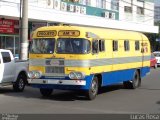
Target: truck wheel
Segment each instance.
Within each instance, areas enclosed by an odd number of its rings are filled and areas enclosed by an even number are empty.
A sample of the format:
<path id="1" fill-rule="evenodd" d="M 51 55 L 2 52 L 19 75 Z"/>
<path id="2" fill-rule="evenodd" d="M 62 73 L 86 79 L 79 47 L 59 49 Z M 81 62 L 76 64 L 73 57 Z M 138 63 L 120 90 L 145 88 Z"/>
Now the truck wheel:
<path id="1" fill-rule="evenodd" d="M 128 89 L 135 89 L 139 87 L 140 85 L 141 87 L 141 80 L 140 75 L 138 71 L 136 71 L 134 75 L 134 76 L 133 80 L 129 81 L 127 81 L 123 82 L 124 87 Z"/>
<path id="2" fill-rule="evenodd" d="M 92 81 L 90 88 L 86 93 L 86 96 L 88 100 L 92 100 L 96 98 L 98 91 L 98 79 L 99 78 L 95 77 L 94 78 Z"/>
<path id="3" fill-rule="evenodd" d="M 17 79 L 15 83 L 13 83 L 13 89 L 17 92 L 23 92 L 24 89 L 26 84 L 27 78 L 25 75 L 21 74 L 20 74 Z"/>
<path id="4" fill-rule="evenodd" d="M 40 93 L 43 95 L 41 96 L 48 97 L 52 94 L 53 90 L 54 89 L 50 89 L 40 88 Z"/>

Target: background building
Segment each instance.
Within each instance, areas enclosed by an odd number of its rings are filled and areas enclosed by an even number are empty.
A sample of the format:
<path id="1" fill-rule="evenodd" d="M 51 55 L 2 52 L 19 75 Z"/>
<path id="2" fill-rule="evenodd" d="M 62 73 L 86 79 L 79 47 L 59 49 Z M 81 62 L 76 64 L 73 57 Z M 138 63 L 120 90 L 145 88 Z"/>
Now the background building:
<path id="1" fill-rule="evenodd" d="M 158 33 L 158 27 L 154 25 L 154 0 L 29 0 L 28 14 L 29 22 L 28 31 L 29 29 L 29 34 L 28 39 L 30 39 L 30 35 L 32 31 L 41 26 L 52 25 L 59 23 L 71 24 L 78 25 L 93 26 L 107 28 L 119 29 L 137 31 L 147 33 Z M 19 37 L 19 20 L 21 16 L 21 0 L 4 0 L 0 2 L 0 48 L 4 48 L 11 49 L 14 54 L 17 55 L 19 54 L 19 46 L 20 42 Z M 6 29 L 9 30 L 10 31 L 6 31 Z"/>
<path id="2" fill-rule="evenodd" d="M 155 8 L 154 16 L 155 22 L 160 21 L 160 0 L 155 0 L 154 10 Z"/>
<path id="3" fill-rule="evenodd" d="M 122 20 L 136 23 L 150 25 L 154 25 L 154 2 L 149 1 L 145 0 L 119 0 L 119 20 Z"/>
<path id="4" fill-rule="evenodd" d="M 160 6 L 160 0 L 154 0 L 154 2 L 157 6 L 158 3 Z"/>

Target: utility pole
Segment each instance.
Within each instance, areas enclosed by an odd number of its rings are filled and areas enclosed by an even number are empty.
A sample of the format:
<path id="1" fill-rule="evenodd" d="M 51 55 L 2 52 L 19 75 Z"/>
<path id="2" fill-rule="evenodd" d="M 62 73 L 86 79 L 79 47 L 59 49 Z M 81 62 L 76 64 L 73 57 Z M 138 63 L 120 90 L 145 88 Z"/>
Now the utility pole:
<path id="1" fill-rule="evenodd" d="M 21 55 L 20 56 L 21 60 L 27 60 L 28 58 L 28 0 L 22 0 L 21 4 L 22 2 L 22 22 L 21 26 L 22 24 L 21 28 L 22 32 L 21 30 L 21 41 L 20 39 L 21 43 Z"/>

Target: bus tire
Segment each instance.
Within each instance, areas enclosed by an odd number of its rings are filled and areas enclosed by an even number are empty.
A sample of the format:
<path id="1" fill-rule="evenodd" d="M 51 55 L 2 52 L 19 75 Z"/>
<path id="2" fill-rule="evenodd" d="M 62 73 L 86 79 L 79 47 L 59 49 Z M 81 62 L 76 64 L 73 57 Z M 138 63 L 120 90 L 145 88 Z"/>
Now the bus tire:
<path id="1" fill-rule="evenodd" d="M 124 87 L 128 89 L 135 89 L 141 86 L 141 80 L 139 72 L 136 70 L 134 76 L 133 80 L 129 81 L 127 81 L 123 82 Z"/>
<path id="2" fill-rule="evenodd" d="M 124 81 L 123 84 L 124 88 L 127 89 L 131 89 L 131 81 Z"/>
<path id="3" fill-rule="evenodd" d="M 91 100 L 95 99 L 98 93 L 98 78 L 95 76 L 92 81 L 90 88 L 86 93 L 86 96 L 88 100 Z"/>
<path id="4" fill-rule="evenodd" d="M 26 84 L 27 78 L 24 74 L 19 74 L 15 83 L 13 83 L 13 87 L 14 91 L 19 92 L 23 92 L 24 89 Z"/>
<path id="5" fill-rule="evenodd" d="M 43 97 L 48 97 L 52 94 L 53 90 L 54 89 L 50 89 L 40 88 L 40 93 L 41 93 Z"/>

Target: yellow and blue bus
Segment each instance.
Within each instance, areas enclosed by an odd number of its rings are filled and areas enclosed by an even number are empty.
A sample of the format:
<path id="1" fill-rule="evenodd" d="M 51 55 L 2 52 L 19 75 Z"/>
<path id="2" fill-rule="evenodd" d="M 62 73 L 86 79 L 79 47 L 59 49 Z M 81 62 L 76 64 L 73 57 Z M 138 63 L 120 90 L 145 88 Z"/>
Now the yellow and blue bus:
<path id="1" fill-rule="evenodd" d="M 105 86 L 119 83 L 123 83 L 125 88 L 134 89 L 141 85 L 141 78 L 147 75 L 150 71 L 150 45 L 149 41 L 145 35 L 138 32 L 119 30 L 89 27 L 71 26 L 65 26 L 49 26 L 39 28 L 34 31 L 32 43 L 29 55 L 29 65 L 28 80 L 31 85 L 32 86 L 40 89 L 40 91 L 43 96 L 47 96 L 51 95 L 54 89 L 73 90 L 79 90 L 83 91 L 88 99 L 91 100 L 95 98 L 98 92 L 98 88 Z"/>

